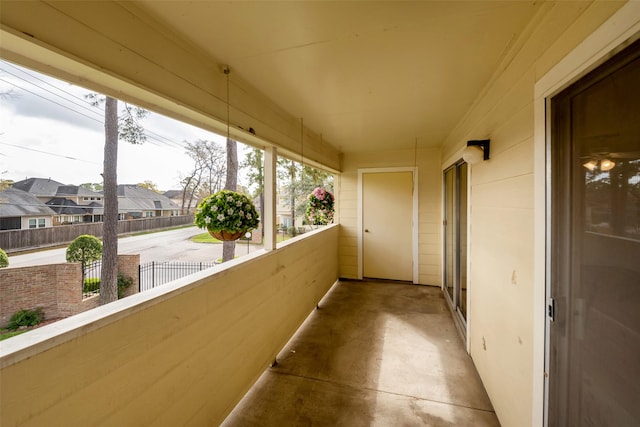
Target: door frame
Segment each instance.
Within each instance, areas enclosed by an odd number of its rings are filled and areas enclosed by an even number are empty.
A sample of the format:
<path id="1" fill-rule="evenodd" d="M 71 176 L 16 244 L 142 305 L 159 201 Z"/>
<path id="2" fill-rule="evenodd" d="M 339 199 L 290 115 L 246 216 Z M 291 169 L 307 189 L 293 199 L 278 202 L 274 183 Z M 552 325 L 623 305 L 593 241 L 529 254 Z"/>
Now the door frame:
<path id="1" fill-rule="evenodd" d="M 411 172 L 413 177 L 412 200 L 412 275 L 412 284 L 419 284 L 418 247 L 418 232 L 419 228 L 418 219 L 418 167 L 392 167 L 390 168 L 364 168 L 356 170 L 358 174 L 357 191 L 357 241 L 358 277 L 359 281 L 363 279 L 364 262 L 363 255 L 363 241 L 364 237 L 363 228 L 363 174 L 370 173 L 383 173 L 406 172 Z"/>
<path id="2" fill-rule="evenodd" d="M 532 398 L 532 426 L 548 426 L 548 383 L 550 340 L 549 330 L 551 318 L 547 315 L 549 302 L 547 298 L 550 293 L 550 265 L 551 233 L 550 227 L 551 215 L 550 147 L 551 135 L 550 99 L 603 63 L 616 53 L 640 38 L 640 2 L 629 2 L 624 5 L 580 44 L 570 52 L 535 83 L 534 88 L 534 264 L 534 292 Z"/>

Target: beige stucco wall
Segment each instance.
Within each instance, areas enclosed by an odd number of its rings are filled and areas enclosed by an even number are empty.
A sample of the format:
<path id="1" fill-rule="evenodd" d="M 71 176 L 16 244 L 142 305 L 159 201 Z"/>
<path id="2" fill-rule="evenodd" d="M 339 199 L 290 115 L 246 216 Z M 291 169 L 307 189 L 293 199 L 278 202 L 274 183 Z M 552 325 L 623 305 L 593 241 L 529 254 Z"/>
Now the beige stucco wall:
<path id="1" fill-rule="evenodd" d="M 536 18 L 514 45 L 474 106 L 453 131 L 443 146 L 442 169 L 457 160 L 467 140 L 491 138 L 491 159 L 471 167 L 470 192 L 469 289 L 470 297 L 468 334 L 470 353 L 503 426 L 541 425 L 543 410 L 542 352 L 544 335 L 539 334 L 544 322 L 543 307 L 535 306 L 536 296 L 545 291 L 544 271 L 535 273 L 535 232 L 544 234 L 544 229 L 536 229 L 534 216 L 544 208 L 544 199 L 535 198 L 535 181 L 538 174 L 544 175 L 544 169 L 534 169 L 534 85 L 543 75 L 621 7 L 623 3 L 609 2 L 563 2 L 555 4 L 544 4 Z"/>
<path id="2" fill-rule="evenodd" d="M 357 199 L 358 189 L 358 170 L 374 168 L 417 167 L 418 173 L 418 280 L 420 284 L 441 286 L 441 190 L 440 149 L 433 149 L 401 150 L 348 154 L 343 155 L 343 172 L 340 177 L 337 189 L 339 203 L 338 208 L 338 216 L 341 227 L 339 252 L 340 256 L 340 276 L 346 278 L 358 278 L 358 259 L 357 255 L 358 237 Z"/>
<path id="3" fill-rule="evenodd" d="M 97 425 L 120 426 L 193 426 L 218 425 L 269 364 L 337 279 L 338 225 L 308 233 L 270 252 L 257 252 L 216 268 L 213 272 L 203 272 L 118 301 L 4 341 L 0 349 L 0 426 L 64 426 Z"/>

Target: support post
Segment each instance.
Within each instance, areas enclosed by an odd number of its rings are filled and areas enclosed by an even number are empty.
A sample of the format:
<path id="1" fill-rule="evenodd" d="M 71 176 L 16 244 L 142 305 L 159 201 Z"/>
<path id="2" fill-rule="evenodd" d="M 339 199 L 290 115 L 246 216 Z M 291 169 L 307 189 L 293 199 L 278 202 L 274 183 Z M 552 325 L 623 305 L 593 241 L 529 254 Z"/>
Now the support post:
<path id="1" fill-rule="evenodd" d="M 262 219 L 264 238 L 264 249 L 268 251 L 276 250 L 276 229 L 275 225 L 276 217 L 276 172 L 277 150 L 274 146 L 265 149 L 264 154 L 264 218 Z"/>

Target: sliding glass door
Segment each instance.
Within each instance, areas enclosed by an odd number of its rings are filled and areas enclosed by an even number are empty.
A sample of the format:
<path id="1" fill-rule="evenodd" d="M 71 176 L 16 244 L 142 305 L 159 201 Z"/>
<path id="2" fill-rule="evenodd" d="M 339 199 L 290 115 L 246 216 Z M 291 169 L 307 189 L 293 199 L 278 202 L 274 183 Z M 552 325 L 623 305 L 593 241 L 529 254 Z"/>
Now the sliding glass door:
<path id="1" fill-rule="evenodd" d="M 444 248 L 444 285 L 449 303 L 463 327 L 466 323 L 467 311 L 467 187 L 468 165 L 464 162 L 459 162 L 444 171 L 444 218 L 443 222 Z"/>

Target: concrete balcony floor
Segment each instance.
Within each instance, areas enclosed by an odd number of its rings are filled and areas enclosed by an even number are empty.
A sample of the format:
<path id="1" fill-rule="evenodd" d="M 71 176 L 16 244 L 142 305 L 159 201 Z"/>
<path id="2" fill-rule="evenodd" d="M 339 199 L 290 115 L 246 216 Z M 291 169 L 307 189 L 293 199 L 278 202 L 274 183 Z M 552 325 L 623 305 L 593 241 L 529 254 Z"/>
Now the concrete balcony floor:
<path id="1" fill-rule="evenodd" d="M 344 281 L 336 284 L 280 354 L 276 365 L 268 369 L 222 424 L 227 427 L 238 426 L 500 426 L 483 386 L 453 322 L 440 288 L 374 281 Z"/>

